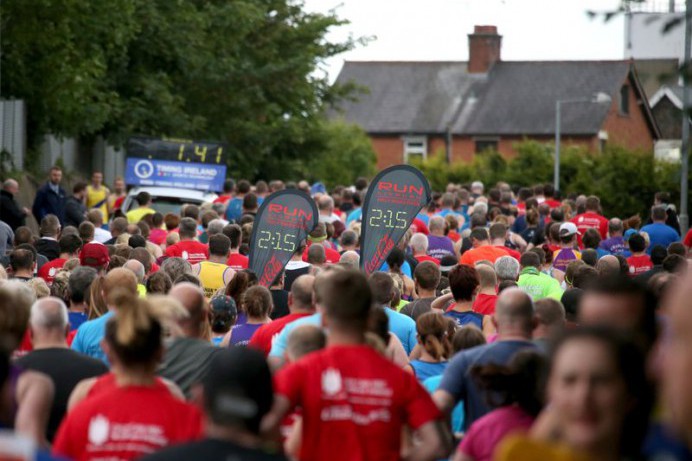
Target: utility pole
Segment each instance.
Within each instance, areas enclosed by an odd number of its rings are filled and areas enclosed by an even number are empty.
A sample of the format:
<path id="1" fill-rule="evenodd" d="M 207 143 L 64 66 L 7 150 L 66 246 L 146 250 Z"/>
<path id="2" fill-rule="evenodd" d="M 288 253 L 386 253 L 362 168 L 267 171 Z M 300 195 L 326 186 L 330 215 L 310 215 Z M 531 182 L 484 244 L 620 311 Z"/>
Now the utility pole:
<path id="1" fill-rule="evenodd" d="M 690 97 L 689 79 L 691 52 L 692 26 L 692 0 L 686 0 L 685 15 L 685 33 L 684 58 L 682 67 L 683 99 L 682 134 L 681 159 L 681 181 L 680 214 L 679 216 L 682 235 L 685 236 L 689 228 L 688 201 L 689 152 L 690 144 L 690 125 L 689 121 Z"/>

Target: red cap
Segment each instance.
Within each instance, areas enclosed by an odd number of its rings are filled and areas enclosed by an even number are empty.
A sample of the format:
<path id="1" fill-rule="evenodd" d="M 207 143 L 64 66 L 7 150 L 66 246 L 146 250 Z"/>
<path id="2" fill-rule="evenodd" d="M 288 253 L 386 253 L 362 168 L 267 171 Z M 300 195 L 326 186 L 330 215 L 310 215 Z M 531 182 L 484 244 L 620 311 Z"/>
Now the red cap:
<path id="1" fill-rule="evenodd" d="M 91 242 L 84 245 L 80 254 L 80 264 L 83 266 L 87 266 L 101 269 L 110 262 L 109 252 L 107 247 L 101 243 Z"/>

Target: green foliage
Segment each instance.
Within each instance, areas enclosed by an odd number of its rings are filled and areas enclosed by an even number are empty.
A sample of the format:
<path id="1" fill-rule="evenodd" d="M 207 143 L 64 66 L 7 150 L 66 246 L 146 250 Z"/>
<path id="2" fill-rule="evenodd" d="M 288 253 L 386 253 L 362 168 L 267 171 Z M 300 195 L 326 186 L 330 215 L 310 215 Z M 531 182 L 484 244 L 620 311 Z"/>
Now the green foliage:
<path id="1" fill-rule="evenodd" d="M 328 149 L 321 134 L 324 107 L 347 94 L 351 87 L 332 87 L 318 67 L 325 59 L 356 46 L 357 39 L 333 44 L 326 39 L 327 31 L 344 23 L 333 14 L 305 13 L 300 2 L 289 0 L 115 0 L 100 2 L 75 0 L 5 0 L 0 7 L 2 47 L 2 96 L 25 99 L 28 107 L 29 147 L 36 147 L 45 133 L 90 140 L 99 135 L 117 147 L 131 134 L 222 140 L 230 144 L 229 167 L 234 176 L 259 176 L 268 170 L 282 172 L 277 162 L 300 162 Z"/>
<path id="2" fill-rule="evenodd" d="M 608 146 L 603 153 L 590 153 L 585 148 L 569 147 L 563 149 L 561 160 L 561 183 L 563 187 L 563 195 L 582 194 L 599 196 L 606 214 L 625 217 L 637 214 L 646 215 L 655 193 L 659 191 L 669 191 L 674 198 L 679 197 L 680 185 L 680 163 L 656 161 L 650 152 L 631 151 L 615 146 Z M 533 141 L 525 141 L 516 145 L 517 156 L 505 161 L 499 153 L 487 151 L 476 156 L 470 164 L 457 163 L 447 166 L 442 152 L 417 165 L 427 177 L 435 190 L 444 190 L 448 183 L 467 183 L 479 179 L 489 186 L 503 180 L 518 187 L 552 182 L 554 162 L 552 146 Z"/>
<path id="3" fill-rule="evenodd" d="M 324 137 L 325 150 L 318 153 L 313 157 L 302 162 L 304 166 L 298 177 L 306 178 L 311 181 L 322 181 L 329 187 L 333 187 L 339 184 L 344 185 L 353 184 L 358 177 L 363 176 L 367 177 L 376 174 L 376 156 L 369 138 L 359 126 L 341 121 L 332 121 L 321 123 L 320 136 Z"/>

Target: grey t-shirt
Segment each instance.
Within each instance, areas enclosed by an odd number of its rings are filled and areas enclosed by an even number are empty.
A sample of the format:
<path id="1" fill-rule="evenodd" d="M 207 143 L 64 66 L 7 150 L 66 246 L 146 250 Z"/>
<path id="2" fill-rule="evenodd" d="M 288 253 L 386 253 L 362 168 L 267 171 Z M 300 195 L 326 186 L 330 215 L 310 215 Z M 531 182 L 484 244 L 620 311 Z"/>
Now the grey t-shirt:
<path id="1" fill-rule="evenodd" d="M 431 312 L 432 308 L 431 306 L 433 301 L 437 298 L 434 297 L 427 298 L 420 298 L 413 301 L 407 304 L 401 309 L 400 313 L 404 314 L 416 320 L 419 316 L 428 312 Z"/>
<path id="2" fill-rule="evenodd" d="M 175 338 L 168 346 L 164 355 L 163 361 L 158 371 L 159 375 L 176 383 L 181 389 L 188 399 L 190 396 L 190 392 L 193 386 L 201 381 L 209 370 L 211 361 L 214 354 L 220 350 L 207 341 L 195 338 Z"/>

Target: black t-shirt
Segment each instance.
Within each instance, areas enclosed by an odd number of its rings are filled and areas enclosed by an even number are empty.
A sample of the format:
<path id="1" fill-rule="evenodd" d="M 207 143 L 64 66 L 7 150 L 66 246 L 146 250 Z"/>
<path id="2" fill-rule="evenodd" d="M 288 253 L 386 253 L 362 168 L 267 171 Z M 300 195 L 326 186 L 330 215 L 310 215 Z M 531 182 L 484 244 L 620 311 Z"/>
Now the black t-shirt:
<path id="1" fill-rule="evenodd" d="M 283 455 L 268 453 L 258 449 L 245 448 L 228 441 L 213 439 L 205 439 L 200 441 L 182 444 L 164 449 L 141 459 L 144 461 L 185 461 L 194 460 L 247 461 L 285 461 L 286 459 Z"/>
<path id="2" fill-rule="evenodd" d="M 35 350 L 17 360 L 16 364 L 21 368 L 41 372 L 50 377 L 55 387 L 55 393 L 47 430 L 47 439 L 52 441 L 60 423 L 66 413 L 69 396 L 78 383 L 82 380 L 98 376 L 108 372 L 107 366 L 101 361 L 80 354 L 68 348 L 48 348 Z"/>
<path id="3" fill-rule="evenodd" d="M 289 314 L 288 299 L 288 292 L 284 290 L 280 290 L 272 289 L 270 292 L 272 297 L 273 303 L 273 309 L 271 313 L 270 318 L 273 320 L 283 317 Z"/>

